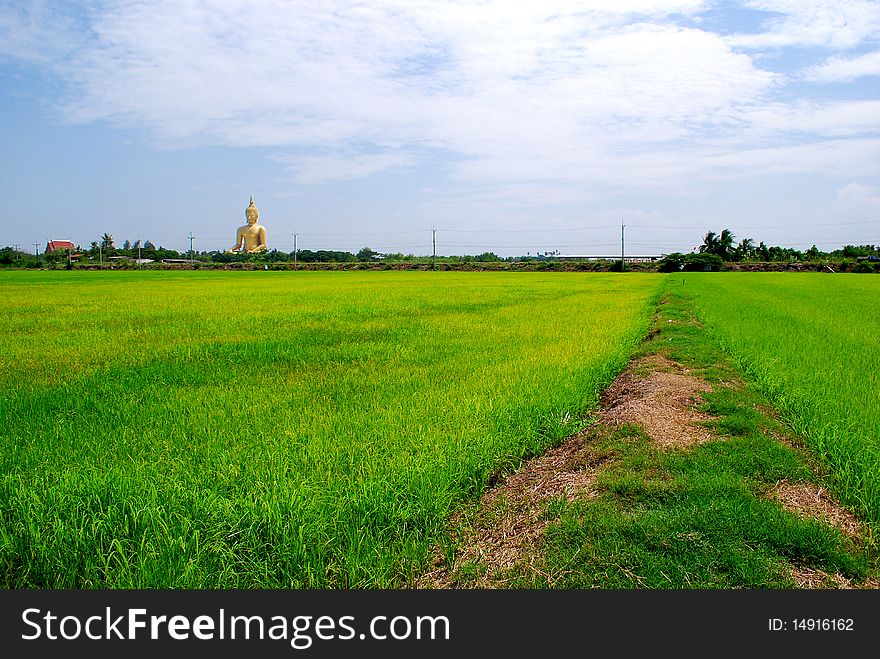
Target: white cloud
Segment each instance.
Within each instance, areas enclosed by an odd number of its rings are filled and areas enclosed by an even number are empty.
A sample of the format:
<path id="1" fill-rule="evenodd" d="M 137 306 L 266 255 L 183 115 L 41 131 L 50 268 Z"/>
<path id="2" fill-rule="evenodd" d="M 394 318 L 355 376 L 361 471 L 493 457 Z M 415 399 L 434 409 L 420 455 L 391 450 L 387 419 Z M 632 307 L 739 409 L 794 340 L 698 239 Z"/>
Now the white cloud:
<path id="1" fill-rule="evenodd" d="M 29 2 L 9 3 L 0 9 L 0 59 L 5 58 L 15 59 L 42 65 L 50 64 L 73 50 L 78 42 L 78 27 L 75 19 L 76 7 L 56 4 L 47 0 L 30 0 Z"/>
<path id="2" fill-rule="evenodd" d="M 286 164 L 294 171 L 294 178 L 297 182 L 309 184 L 320 183 L 328 181 L 364 178 L 382 171 L 408 169 L 417 163 L 418 159 L 412 154 L 405 153 L 345 154 L 340 153 L 320 156 L 294 156 L 287 154 L 276 155 L 273 159 Z"/>
<path id="3" fill-rule="evenodd" d="M 862 77 L 873 76 L 880 76 L 880 51 L 875 51 L 853 58 L 844 58 L 838 57 L 830 58 L 820 65 L 812 67 L 805 72 L 805 78 L 812 81 L 827 83 L 838 82 L 848 82 Z"/>
<path id="4" fill-rule="evenodd" d="M 424 153 L 450 155 L 448 168 L 455 180 L 503 186 L 556 181 L 562 188 L 637 185 L 685 187 L 699 178 L 847 166 L 834 155 L 839 149 L 863 165 L 877 165 L 876 144 L 865 137 L 876 133 L 880 101 L 805 102 L 777 97 L 786 81 L 734 46 L 805 45 L 845 48 L 878 34 L 880 4 L 858 0 L 842 2 L 763 0 L 746 3 L 773 16 L 764 33 L 726 38 L 693 19 L 711 3 L 696 0 L 532 1 L 441 2 L 437 0 L 378 0 L 366 3 L 331 0 L 321 3 L 231 0 L 220 3 L 181 3 L 168 0 L 98 2 L 76 48 L 66 35 L 55 50 L 38 51 L 36 42 L 47 39 L 52 13 L 44 7 L 0 19 L 17 41 L 20 59 L 51 58 L 53 69 L 69 85 L 59 113 L 70 122 L 104 121 L 145 131 L 164 148 L 215 145 L 270 148 L 299 184 L 368 177 L 379 172 L 412 169 Z M 832 69 L 866 70 L 875 65 L 866 57 L 828 61 L 812 75 L 832 75 Z"/>
<path id="5" fill-rule="evenodd" d="M 90 27 L 92 35 L 75 53 L 56 62 L 56 69 L 70 85 L 61 113 L 72 122 L 106 121 L 147 129 L 163 147 L 188 147 L 206 144 L 336 149 L 338 156 L 308 154 L 299 158 L 298 181 L 325 181 L 335 174 L 344 179 L 411 164 L 413 156 L 376 156 L 388 143 L 442 149 L 480 162 L 462 172 L 481 170 L 490 178 L 502 177 L 518 159 L 540 180 L 570 170 L 589 170 L 622 146 L 685 139 L 700 127 L 726 121 L 738 105 L 752 102 L 775 83 L 775 75 L 756 67 L 747 56 L 732 52 L 717 34 L 677 26 L 669 14 L 694 14 L 704 5 L 694 0 L 603 2 L 375 2 L 367 5 L 338 1 L 315 6 L 301 3 L 228 1 L 217 5 L 135 1 L 107 3 Z"/>
<path id="6" fill-rule="evenodd" d="M 880 133 L 880 100 L 860 101 L 832 101 L 824 102 L 806 101 L 769 103 L 744 110 L 739 118 L 750 125 L 751 135 L 760 138 L 778 140 L 786 135 L 811 136 L 853 136 Z"/>
<path id="7" fill-rule="evenodd" d="M 844 202 L 854 203 L 863 206 L 873 207 L 874 210 L 880 210 L 880 188 L 857 183 L 850 183 L 838 190 L 838 199 Z"/>
<path id="8" fill-rule="evenodd" d="M 842 139 L 824 141 L 806 144 L 747 149 L 706 156 L 703 162 L 707 172 L 717 172 L 720 176 L 737 175 L 746 170 L 755 175 L 804 173 L 832 173 L 836 176 L 861 176 L 870 171 L 875 171 L 880 160 L 880 139 Z"/>
<path id="9" fill-rule="evenodd" d="M 880 33 L 880 4 L 872 0 L 749 0 L 744 3 L 746 7 L 770 13 L 773 17 L 766 20 L 765 31 L 754 34 L 735 34 L 727 40 L 733 45 L 749 48 L 779 48 L 791 46 L 806 46 L 839 49 L 853 48 L 867 40 L 876 39 Z"/>

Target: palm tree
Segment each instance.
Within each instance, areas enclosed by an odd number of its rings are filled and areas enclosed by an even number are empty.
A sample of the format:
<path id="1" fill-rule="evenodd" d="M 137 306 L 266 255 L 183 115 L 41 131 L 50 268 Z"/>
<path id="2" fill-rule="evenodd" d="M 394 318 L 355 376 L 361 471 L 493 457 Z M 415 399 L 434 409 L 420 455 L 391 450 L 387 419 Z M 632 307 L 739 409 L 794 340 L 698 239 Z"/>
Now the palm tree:
<path id="1" fill-rule="evenodd" d="M 737 247 L 735 251 L 735 256 L 736 260 L 745 260 L 753 257 L 755 252 L 754 241 L 750 238 L 744 238 Z"/>
<path id="2" fill-rule="evenodd" d="M 713 254 L 717 254 L 718 247 L 719 243 L 717 234 L 710 230 L 706 234 L 703 239 L 703 244 L 699 248 L 699 252 Z"/>
<path id="3" fill-rule="evenodd" d="M 111 234 L 105 233 L 101 238 L 101 247 L 104 249 L 110 249 L 114 248 L 114 240 Z"/>
<path id="4" fill-rule="evenodd" d="M 726 261 L 730 261 L 732 259 L 734 252 L 734 244 L 735 236 L 730 230 L 725 228 L 722 231 L 719 238 L 719 250 L 717 254 Z"/>

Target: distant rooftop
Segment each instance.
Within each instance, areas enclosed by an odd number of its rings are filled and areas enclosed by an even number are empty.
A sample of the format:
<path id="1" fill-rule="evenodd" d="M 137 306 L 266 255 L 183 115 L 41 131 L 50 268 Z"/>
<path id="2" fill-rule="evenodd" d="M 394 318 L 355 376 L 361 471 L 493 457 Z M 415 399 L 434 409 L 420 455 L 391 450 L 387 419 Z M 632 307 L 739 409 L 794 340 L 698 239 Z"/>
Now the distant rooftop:
<path id="1" fill-rule="evenodd" d="M 48 253 L 58 251 L 77 250 L 76 246 L 71 240 L 49 240 L 45 251 Z"/>

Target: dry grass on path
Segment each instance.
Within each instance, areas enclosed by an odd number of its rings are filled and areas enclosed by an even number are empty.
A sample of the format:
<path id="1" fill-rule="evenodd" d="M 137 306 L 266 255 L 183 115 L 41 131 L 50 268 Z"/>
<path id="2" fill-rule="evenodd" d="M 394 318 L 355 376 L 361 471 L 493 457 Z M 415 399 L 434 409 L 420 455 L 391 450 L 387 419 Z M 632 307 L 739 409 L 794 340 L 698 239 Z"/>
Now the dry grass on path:
<path id="1" fill-rule="evenodd" d="M 504 574 L 520 564 L 539 571 L 533 559 L 548 521 L 545 514 L 548 503 L 561 497 L 569 501 L 596 496 L 591 487 L 596 473 L 611 456 L 596 455 L 586 445 L 595 435 L 625 424 L 639 424 L 661 447 L 684 446 L 712 439 L 708 429 L 698 424 L 711 417 L 694 409 L 700 401 L 700 393 L 711 390 L 706 382 L 692 375 L 682 366 L 658 355 L 652 355 L 631 363 L 605 393 L 596 423 L 589 429 L 569 438 L 556 448 L 527 462 L 521 469 L 484 494 L 473 517 L 457 516 L 450 525 L 454 535 L 460 536 L 461 545 L 452 571 L 440 552 L 436 553 L 433 568 L 418 580 L 416 588 L 455 588 L 454 570 L 463 565 L 479 565 L 480 572 L 468 587 L 488 588 L 504 586 Z"/>
<path id="2" fill-rule="evenodd" d="M 605 392 L 594 424 L 543 455 L 531 459 L 519 470 L 485 493 L 475 510 L 456 516 L 449 525 L 450 533 L 459 542 L 453 565 L 449 564 L 441 551 L 435 551 L 433 565 L 413 585 L 418 588 L 471 588 L 491 588 L 504 587 L 510 574 L 530 572 L 544 576 L 552 588 L 553 578 L 537 566 L 543 532 L 550 522 L 546 509 L 555 500 L 573 501 L 598 496 L 592 487 L 597 473 L 614 456 L 595 452 L 589 445 L 592 441 L 622 425 L 636 425 L 643 429 L 660 450 L 681 449 L 718 438 L 707 422 L 714 418 L 696 408 L 703 402 L 702 394 L 713 390 L 710 384 L 679 363 L 655 353 L 633 361 Z M 832 500 L 825 491 L 812 484 L 789 483 L 782 481 L 768 495 L 789 511 L 819 520 L 836 527 L 851 538 L 863 537 L 864 525 L 851 513 Z M 850 588 L 854 585 L 844 577 L 794 565 L 791 569 L 792 579 L 802 588 Z M 868 581 L 858 587 L 879 588 L 876 582 Z"/>

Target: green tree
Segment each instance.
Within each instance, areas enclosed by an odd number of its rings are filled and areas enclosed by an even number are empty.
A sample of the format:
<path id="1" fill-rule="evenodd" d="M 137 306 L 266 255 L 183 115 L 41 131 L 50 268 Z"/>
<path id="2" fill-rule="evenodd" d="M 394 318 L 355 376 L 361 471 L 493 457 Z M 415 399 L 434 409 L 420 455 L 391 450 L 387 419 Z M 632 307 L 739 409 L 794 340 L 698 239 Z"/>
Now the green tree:
<path id="1" fill-rule="evenodd" d="M 730 230 L 725 228 L 721 231 L 720 235 L 712 231 L 708 231 L 703 238 L 703 243 L 699 248 L 699 253 L 713 254 L 725 261 L 729 261 L 733 260 L 735 252 L 734 244 L 735 236 Z"/>
<path id="2" fill-rule="evenodd" d="M 11 263 L 16 260 L 16 251 L 11 247 L 8 246 L 0 249 L 0 264 L 7 265 Z"/>
<path id="3" fill-rule="evenodd" d="M 880 256 L 880 250 L 874 245 L 851 245 L 847 244 L 841 249 L 835 250 L 834 254 L 838 254 L 846 258 L 856 258 L 860 256 L 867 256 L 876 255 Z"/>
<path id="4" fill-rule="evenodd" d="M 723 263 L 722 259 L 717 255 L 704 252 L 695 254 L 684 254 L 676 252 L 667 255 L 662 258 L 660 262 L 660 270 L 663 272 L 671 272 L 679 270 L 692 271 L 718 271 L 722 269 Z M 618 269 L 620 261 L 616 262 Z"/>
<path id="5" fill-rule="evenodd" d="M 104 233 L 101 238 L 101 245 L 102 249 L 107 250 L 115 248 L 114 240 L 111 234 Z"/>
<path id="6" fill-rule="evenodd" d="M 382 255 L 368 247 L 362 247 L 357 254 L 357 260 L 364 262 L 369 262 L 378 260 Z"/>
<path id="7" fill-rule="evenodd" d="M 718 241 L 719 245 L 717 255 L 721 257 L 724 261 L 729 261 L 733 260 L 735 247 L 734 249 L 735 236 L 730 230 L 725 228 L 721 233 Z"/>
<path id="8" fill-rule="evenodd" d="M 703 238 L 703 242 L 699 247 L 698 251 L 702 253 L 717 254 L 719 247 L 719 242 L 718 235 L 711 230 L 707 232 Z"/>
<path id="9" fill-rule="evenodd" d="M 753 239 L 749 238 L 744 238 L 739 244 L 734 251 L 734 260 L 738 261 L 752 259 L 755 255 L 755 248 Z"/>

